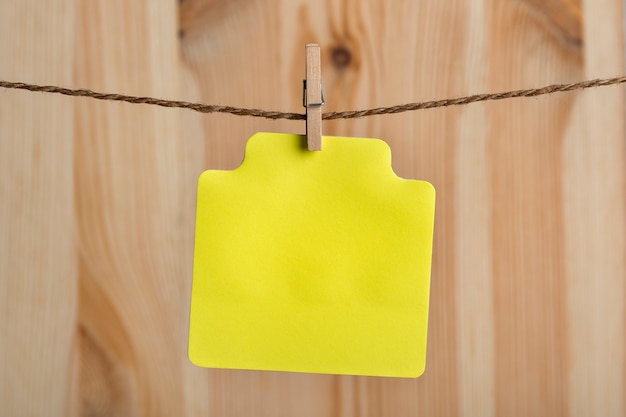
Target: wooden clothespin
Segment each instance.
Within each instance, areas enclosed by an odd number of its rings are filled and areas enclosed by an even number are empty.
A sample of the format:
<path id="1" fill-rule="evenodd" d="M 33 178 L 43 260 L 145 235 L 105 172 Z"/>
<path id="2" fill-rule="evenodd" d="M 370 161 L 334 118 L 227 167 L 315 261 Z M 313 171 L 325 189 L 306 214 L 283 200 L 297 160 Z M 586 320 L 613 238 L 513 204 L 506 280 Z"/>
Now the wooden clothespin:
<path id="1" fill-rule="evenodd" d="M 317 151 L 321 150 L 322 144 L 322 107 L 324 103 L 321 80 L 320 47 L 316 44 L 306 44 L 306 78 L 304 82 L 304 105 L 306 109 L 306 126 L 307 146 L 309 151 Z"/>

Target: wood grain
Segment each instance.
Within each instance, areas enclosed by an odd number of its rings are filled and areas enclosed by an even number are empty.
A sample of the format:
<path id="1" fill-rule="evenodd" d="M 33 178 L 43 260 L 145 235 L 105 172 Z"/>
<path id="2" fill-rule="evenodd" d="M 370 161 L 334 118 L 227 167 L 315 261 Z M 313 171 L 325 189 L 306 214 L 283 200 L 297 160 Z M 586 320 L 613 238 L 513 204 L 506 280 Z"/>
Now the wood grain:
<path id="1" fill-rule="evenodd" d="M 578 417 L 593 414 L 622 415 L 626 413 L 625 360 L 625 302 L 624 272 L 626 245 L 624 232 L 626 228 L 625 211 L 625 175 L 624 118 L 610 116 L 624 113 L 624 97 L 622 92 L 613 90 L 604 94 L 593 93 L 582 96 L 572 114 L 573 123 L 569 127 L 563 158 L 565 249 L 568 318 L 567 331 L 570 362 L 570 373 L 567 385 L 571 414 Z M 615 2 L 602 1 L 595 5 L 585 4 L 586 25 L 585 36 L 587 44 L 583 76 L 625 71 L 623 59 L 617 60 L 614 53 L 618 49 L 623 50 L 623 32 L 617 28 L 622 24 L 622 5 Z"/>
<path id="2" fill-rule="evenodd" d="M 76 107 L 75 185 L 76 189 L 76 217 L 80 250 L 80 279 L 79 327 L 81 338 L 81 355 L 87 363 L 80 368 L 82 413 L 86 415 L 137 415 L 152 414 L 175 415 L 186 409 L 185 336 L 189 286 L 186 280 L 174 279 L 189 274 L 188 258 L 176 255 L 188 234 L 184 231 L 190 226 L 180 221 L 187 217 L 179 195 L 180 173 L 185 161 L 181 157 L 177 114 L 144 106 L 119 106 L 88 101 Z M 176 41 L 171 35 L 176 32 L 175 7 L 156 6 L 152 1 L 127 2 L 108 0 L 105 7 L 94 2 L 81 2 L 77 10 L 77 57 L 74 65 L 77 83 L 111 91 L 143 92 L 158 96 L 175 96 L 178 90 Z M 123 77 L 111 77 L 110 74 L 127 74 Z"/>
<path id="3" fill-rule="evenodd" d="M 417 380 L 202 369 L 192 366 L 186 357 L 196 178 L 204 169 L 232 169 L 240 163 L 246 139 L 257 131 L 304 132 L 304 122 L 272 121 L 9 91 L 0 91 L 0 245 L 0 415 L 171 416 L 469 416 L 623 416 L 626 412 L 626 287 L 626 161 L 623 86 L 588 91 L 360 119 L 324 122 L 324 134 L 383 138 L 392 147 L 394 171 L 402 177 L 429 180 L 438 189 L 426 374 Z M 624 75 L 623 6 L 621 0 L 504 0 L 391 2 L 380 0 L 234 0 L 132 1 L 28 0 L 0 3 L 0 52 L 11 59 L 0 60 L 0 78 L 219 104 L 302 112 L 303 46 L 308 43 L 320 43 L 326 111 L 354 109 Z"/>
<path id="4" fill-rule="evenodd" d="M 78 354 L 75 344 L 75 332 L 77 297 L 77 259 L 73 199 L 73 100 L 60 97 L 21 94 L 3 90 L 0 106 L 0 306 L 2 314 L 0 329 L 0 416 L 66 416 L 76 410 L 77 393 L 76 377 Z M 3 78 L 28 79 L 34 82 L 72 84 L 73 4 L 71 0 L 57 0 L 41 5 L 38 1 L 0 2 L 0 49 L 6 57 L 0 60 L 0 72 Z M 22 39 L 29 39 L 27 48 L 20 45 Z"/>

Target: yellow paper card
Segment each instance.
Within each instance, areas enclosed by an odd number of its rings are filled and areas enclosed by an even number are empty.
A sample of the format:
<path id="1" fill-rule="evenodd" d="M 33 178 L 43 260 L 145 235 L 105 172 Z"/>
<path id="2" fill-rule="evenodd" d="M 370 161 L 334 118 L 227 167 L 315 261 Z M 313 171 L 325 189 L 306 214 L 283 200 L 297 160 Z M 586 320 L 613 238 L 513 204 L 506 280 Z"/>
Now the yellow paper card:
<path id="1" fill-rule="evenodd" d="M 307 152 L 305 136 L 261 132 L 249 139 L 243 164 L 233 171 L 206 171 L 199 177 L 189 341 L 189 357 L 195 365 L 207 367 L 381 376 L 416 377 L 423 373 L 425 362 L 435 191 L 428 182 L 401 179 L 392 172 L 390 149 L 382 140 L 324 136 L 322 152 Z"/>

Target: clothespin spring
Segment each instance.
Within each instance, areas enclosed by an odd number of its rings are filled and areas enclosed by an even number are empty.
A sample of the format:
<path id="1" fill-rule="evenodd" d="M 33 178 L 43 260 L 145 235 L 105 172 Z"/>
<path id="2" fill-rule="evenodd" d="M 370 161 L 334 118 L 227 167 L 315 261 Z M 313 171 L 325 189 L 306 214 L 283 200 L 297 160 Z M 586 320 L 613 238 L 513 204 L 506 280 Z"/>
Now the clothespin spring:
<path id="1" fill-rule="evenodd" d="M 325 103 L 323 89 L 320 83 L 320 87 L 321 97 L 321 102 L 319 103 L 315 103 L 307 104 L 307 95 L 306 97 L 307 89 L 307 81 L 303 79 L 303 107 L 320 107 L 324 105 Z"/>

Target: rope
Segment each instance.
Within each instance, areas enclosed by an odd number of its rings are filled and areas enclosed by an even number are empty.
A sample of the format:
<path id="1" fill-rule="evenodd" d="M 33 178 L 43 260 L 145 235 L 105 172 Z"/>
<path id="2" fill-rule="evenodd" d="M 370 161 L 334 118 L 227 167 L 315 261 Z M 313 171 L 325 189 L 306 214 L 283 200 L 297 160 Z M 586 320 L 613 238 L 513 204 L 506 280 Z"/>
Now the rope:
<path id="1" fill-rule="evenodd" d="M 557 84 L 536 88 L 503 92 L 471 95 L 457 98 L 410 103 L 406 104 L 362 110 L 323 113 L 323 120 L 349 119 L 358 118 L 387 114 L 394 114 L 425 109 L 463 105 L 480 102 L 522 97 L 533 97 L 544 95 L 626 83 L 626 76 L 605 79 L 595 79 L 569 84 Z M 247 116 L 271 119 L 305 120 L 306 114 L 274 111 L 227 106 L 202 104 L 183 101 L 167 100 L 150 97 L 134 96 L 119 94 L 102 93 L 86 89 L 72 89 L 55 86 L 38 85 L 19 82 L 0 81 L 0 87 L 8 89 L 16 89 L 37 92 L 52 93 L 78 97 L 87 97 L 99 100 L 118 101 L 136 104 L 146 104 L 164 107 L 188 109 L 203 113 L 225 113 L 240 116 Z"/>

